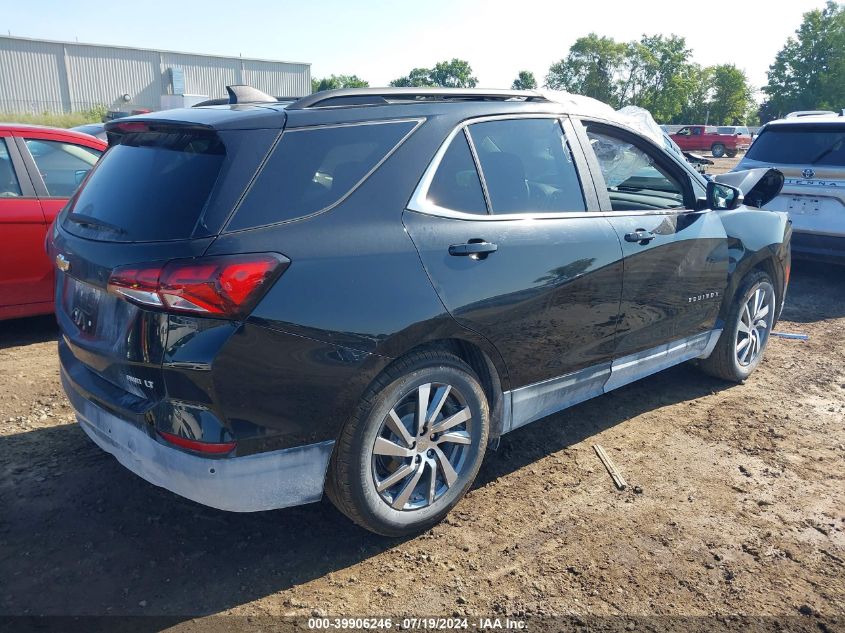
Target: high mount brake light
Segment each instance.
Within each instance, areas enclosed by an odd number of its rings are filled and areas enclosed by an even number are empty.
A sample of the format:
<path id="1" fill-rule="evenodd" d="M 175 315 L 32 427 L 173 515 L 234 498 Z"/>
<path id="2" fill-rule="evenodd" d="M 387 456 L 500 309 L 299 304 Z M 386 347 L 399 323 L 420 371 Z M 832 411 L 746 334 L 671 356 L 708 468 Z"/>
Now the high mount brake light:
<path id="1" fill-rule="evenodd" d="M 223 318 L 238 319 L 247 315 L 272 283 L 291 263 L 286 257 L 272 253 L 206 257 L 194 259 L 173 260 L 163 264 L 144 264 L 124 266 L 115 269 L 109 278 L 108 290 L 137 304 L 164 309 L 170 312 L 188 313 Z"/>

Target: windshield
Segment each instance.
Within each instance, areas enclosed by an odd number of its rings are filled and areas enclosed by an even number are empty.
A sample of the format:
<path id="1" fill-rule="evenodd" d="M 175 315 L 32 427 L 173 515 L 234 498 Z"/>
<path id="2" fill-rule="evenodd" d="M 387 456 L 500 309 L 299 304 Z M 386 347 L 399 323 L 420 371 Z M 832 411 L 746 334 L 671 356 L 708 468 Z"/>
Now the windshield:
<path id="1" fill-rule="evenodd" d="M 773 127 L 763 130 L 748 152 L 746 158 L 767 163 L 790 164 L 815 164 L 841 167 L 845 165 L 845 124 L 823 126 L 791 126 Z"/>

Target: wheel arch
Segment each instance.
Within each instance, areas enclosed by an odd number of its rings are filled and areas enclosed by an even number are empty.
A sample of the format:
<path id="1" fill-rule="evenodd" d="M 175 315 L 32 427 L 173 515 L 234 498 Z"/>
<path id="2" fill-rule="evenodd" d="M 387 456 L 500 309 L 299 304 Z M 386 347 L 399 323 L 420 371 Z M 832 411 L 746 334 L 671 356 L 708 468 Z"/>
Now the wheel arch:
<path id="1" fill-rule="evenodd" d="M 499 353 L 490 343 L 471 332 L 451 336 L 429 339 L 408 347 L 395 357 L 382 371 L 386 370 L 392 365 L 408 355 L 422 351 L 442 351 L 456 356 L 468 365 L 476 374 L 487 398 L 490 409 L 490 442 L 496 442 L 503 431 L 505 416 L 505 403 L 504 392 L 508 386 L 507 370 Z"/>
<path id="2" fill-rule="evenodd" d="M 719 313 L 720 324 L 724 322 L 736 297 L 737 292 L 748 275 L 755 271 L 765 272 L 771 279 L 775 289 L 777 309 L 775 323 L 782 307 L 785 295 L 784 278 L 785 272 L 774 250 L 766 249 L 749 255 L 736 262 L 735 268 L 730 272 L 728 283 Z"/>
<path id="3" fill-rule="evenodd" d="M 728 278 L 719 315 L 719 322 L 723 323 L 743 279 L 753 270 L 761 270 L 770 276 L 774 285 L 778 307 L 777 317 L 783 305 L 788 279 L 788 270 L 791 260 L 789 242 L 791 235 L 791 226 L 785 214 L 754 208 L 740 207 L 734 210 L 719 213 L 728 238 L 729 263 Z"/>

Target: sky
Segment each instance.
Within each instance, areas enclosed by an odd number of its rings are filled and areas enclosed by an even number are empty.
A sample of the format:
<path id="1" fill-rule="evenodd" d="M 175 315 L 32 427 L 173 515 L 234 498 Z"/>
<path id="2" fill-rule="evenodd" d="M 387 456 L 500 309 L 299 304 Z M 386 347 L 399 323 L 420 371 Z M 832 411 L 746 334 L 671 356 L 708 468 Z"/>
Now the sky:
<path id="1" fill-rule="evenodd" d="M 112 3 L 96 0 L 0 0 L 0 33 L 26 37 L 118 45 L 312 63 L 312 78 L 336 74 L 355 74 L 377 87 L 408 73 L 413 67 L 431 67 L 438 61 L 456 57 L 469 61 L 481 88 L 508 88 L 520 70 L 532 70 L 541 86 L 550 65 L 566 56 L 571 43 L 592 31 L 622 41 L 637 39 L 643 34 L 675 34 L 685 37 L 695 61 L 703 65 L 733 63 L 744 70 L 756 90 L 766 83 L 766 71 L 787 39 L 799 26 L 804 12 L 824 6 L 823 0 L 791 0 L 787 3 L 768 0 L 624 0 L 597 0 L 582 2 L 527 0 L 464 0 L 368 1 L 312 0 L 261 2 L 246 0 L 148 0 Z"/>

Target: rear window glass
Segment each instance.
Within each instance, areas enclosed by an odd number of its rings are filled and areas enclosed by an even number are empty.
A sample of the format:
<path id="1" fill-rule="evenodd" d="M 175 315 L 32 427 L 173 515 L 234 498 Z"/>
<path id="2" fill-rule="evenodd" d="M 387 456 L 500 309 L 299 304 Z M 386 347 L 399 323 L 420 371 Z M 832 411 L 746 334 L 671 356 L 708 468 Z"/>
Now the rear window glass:
<path id="1" fill-rule="evenodd" d="M 451 142 L 435 174 L 428 191 L 427 199 L 432 203 L 441 207 L 457 211 L 486 214 L 487 209 L 477 170 L 465 136 L 461 131 Z"/>
<path id="2" fill-rule="evenodd" d="M 765 130 L 752 145 L 747 154 L 747 158 L 767 163 L 804 165 L 811 164 L 845 167 L 845 125 L 820 127 L 795 126 L 790 129 L 773 127 Z"/>
<path id="3" fill-rule="evenodd" d="M 286 131 L 255 183 L 227 227 L 229 231 L 246 229 L 303 217 L 330 207 L 343 198 L 398 145 L 407 134 L 418 124 L 414 121 L 360 124 L 335 127 L 294 129 Z"/>
<path id="4" fill-rule="evenodd" d="M 63 225 L 68 231 L 77 232 L 76 226 L 84 228 L 86 237 L 92 229 L 104 239 L 111 241 L 153 241 L 190 238 L 213 188 L 225 157 L 225 147 L 216 134 L 203 131 L 171 130 L 138 132 L 121 135 L 119 142 L 107 151 L 72 204 Z"/>

